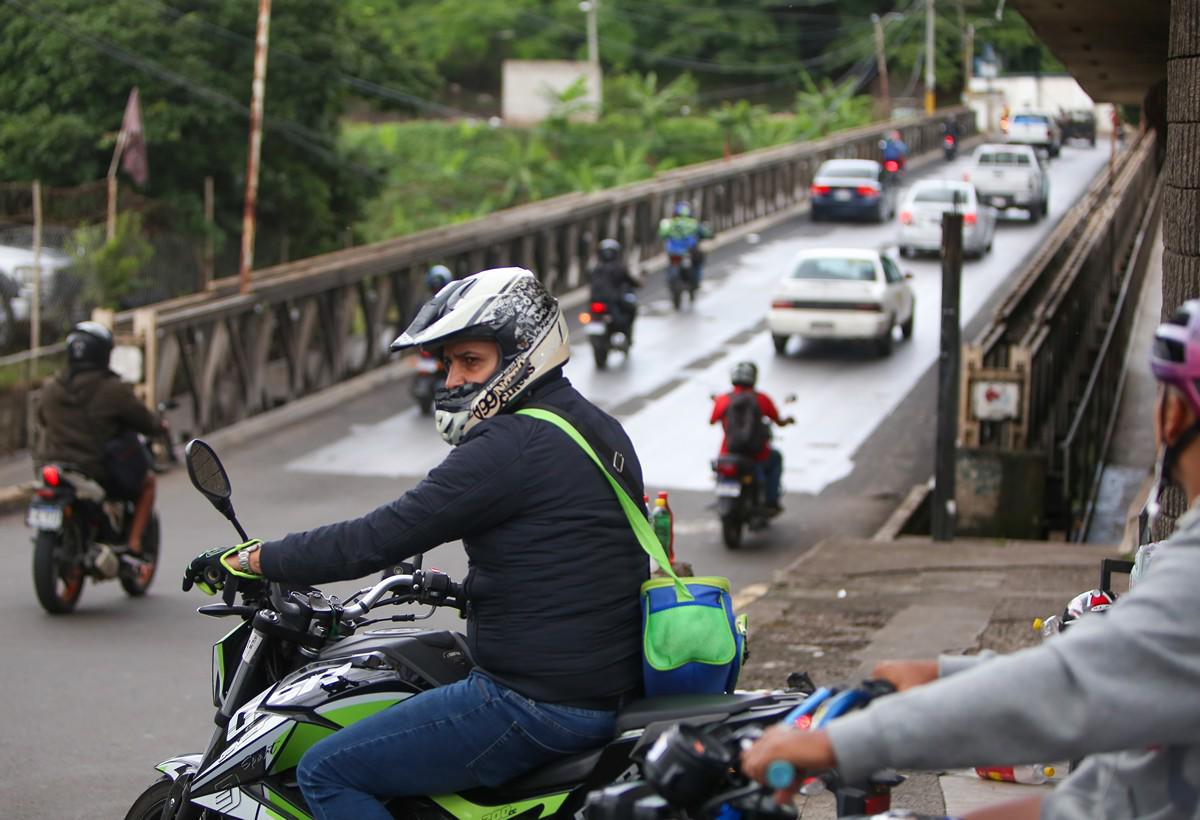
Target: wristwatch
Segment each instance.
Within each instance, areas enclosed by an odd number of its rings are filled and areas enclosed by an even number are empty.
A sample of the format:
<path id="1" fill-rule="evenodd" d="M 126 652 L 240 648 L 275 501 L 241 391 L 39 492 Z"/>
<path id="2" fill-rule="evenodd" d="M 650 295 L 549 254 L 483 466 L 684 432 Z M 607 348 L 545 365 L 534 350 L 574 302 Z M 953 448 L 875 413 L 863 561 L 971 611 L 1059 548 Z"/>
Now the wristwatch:
<path id="1" fill-rule="evenodd" d="M 239 567 L 243 573 L 250 574 L 254 574 L 250 567 L 250 557 L 251 553 L 259 549 L 260 544 L 254 544 L 247 548 L 238 551 L 237 555 Z"/>

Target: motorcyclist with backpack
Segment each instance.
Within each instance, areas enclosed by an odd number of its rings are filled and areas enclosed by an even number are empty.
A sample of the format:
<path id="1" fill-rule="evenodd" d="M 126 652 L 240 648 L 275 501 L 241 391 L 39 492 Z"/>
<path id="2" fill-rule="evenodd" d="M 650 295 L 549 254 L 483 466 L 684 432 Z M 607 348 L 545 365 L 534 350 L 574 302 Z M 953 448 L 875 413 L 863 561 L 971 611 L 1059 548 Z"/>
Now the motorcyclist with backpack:
<path id="1" fill-rule="evenodd" d="M 1200 626 L 1200 433 L 1200 300 L 1192 300 L 1156 330 L 1150 366 L 1159 383 L 1154 422 L 1158 457 L 1149 510 L 1155 515 L 1164 485 L 1177 482 L 1192 503 L 1170 539 L 1160 544 L 1141 579 L 1100 617 L 1080 617 L 1068 630 L 1034 647 L 1004 656 L 944 656 L 936 661 L 892 661 L 875 669 L 903 691 L 875 702 L 865 711 L 836 720 L 824 731 L 771 730 L 742 756 L 742 770 L 761 782 L 772 760 L 788 760 L 801 772 L 835 768 L 851 782 L 883 768 L 952 769 L 1003 762 L 1007 765 L 1086 757 L 1053 791 L 981 811 L 977 817 L 1055 820 L 1113 820 L 1117 818 L 1200 818 Z"/>
<path id="2" fill-rule="evenodd" d="M 647 559 L 607 478 L 580 447 L 552 424 L 514 411 L 533 405 L 566 417 L 603 456 L 631 498 L 645 494 L 636 451 L 619 423 L 582 396 L 562 374 L 570 352 L 568 327 L 556 300 L 528 270 L 502 267 L 451 282 L 431 298 L 391 350 L 434 349 L 448 364 L 448 376 L 436 396 L 436 428 L 454 449 L 415 489 L 361 517 L 266 542 L 253 541 L 200 554 L 188 567 L 183 585 L 204 584 L 206 570 L 308 585 L 358 578 L 450 541 L 462 540 L 470 566 L 464 584 L 469 601 L 467 639 L 475 667 L 466 680 L 423 692 L 320 740 L 299 761 L 298 783 L 316 818 L 386 819 L 391 816 L 376 797 L 454 793 L 479 786 L 495 786 L 559 758 L 605 744 L 615 733 L 617 709 L 640 694 L 642 671 L 639 587 L 648 577 Z"/>
<path id="3" fill-rule="evenodd" d="M 590 301 L 605 303 L 615 315 L 617 326 L 631 343 L 633 324 L 636 316 L 637 302 L 634 290 L 641 287 L 641 281 L 632 276 L 622 256 L 620 243 L 612 238 L 605 238 L 598 245 L 598 262 L 589 275 Z"/>
<path id="4" fill-rule="evenodd" d="M 659 236 L 665 240 L 666 252 L 670 255 L 689 255 L 692 263 L 692 275 L 697 286 L 701 283 L 705 256 L 700 246 L 700 241 L 714 236 L 711 228 L 694 217 L 691 205 L 685 201 L 680 201 L 675 204 L 672 217 L 661 221 L 659 228 Z"/>
<path id="5" fill-rule="evenodd" d="M 152 461 L 136 434 L 151 437 L 167 433 L 166 424 L 138 399 L 131 387 L 109 368 L 114 342 L 111 330 L 95 321 L 78 322 L 67 336 L 67 367 L 42 386 L 36 417 L 45 437 L 33 456 L 36 464 L 57 463 L 72 466 L 101 484 L 109 498 L 135 501 L 126 547 L 133 556 L 141 553 L 142 539 L 153 510 L 156 491 L 156 480 Z"/>
<path id="6" fill-rule="evenodd" d="M 796 422 L 794 418 L 781 418 L 776 406 L 768 395 L 756 390 L 757 366 L 753 362 L 745 361 L 736 364 L 731 372 L 732 391 L 716 397 L 709 424 L 722 423 L 724 434 L 720 454 L 742 455 L 754 458 L 759 467 L 759 480 L 764 488 L 765 504 L 771 515 L 782 511 L 780 500 L 783 465 L 782 454 L 770 444 L 769 421 L 783 427 Z"/>

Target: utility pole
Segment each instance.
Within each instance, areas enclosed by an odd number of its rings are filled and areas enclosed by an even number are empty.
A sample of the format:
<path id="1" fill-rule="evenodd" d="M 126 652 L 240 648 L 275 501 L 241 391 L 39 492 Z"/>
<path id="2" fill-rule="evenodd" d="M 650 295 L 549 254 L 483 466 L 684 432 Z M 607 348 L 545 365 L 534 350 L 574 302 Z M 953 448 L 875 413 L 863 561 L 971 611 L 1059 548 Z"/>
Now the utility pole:
<path id="1" fill-rule="evenodd" d="M 967 23 L 964 41 L 964 81 L 963 85 L 964 99 L 970 91 L 970 85 L 973 75 L 973 59 L 974 49 L 975 27 L 973 23 Z"/>
<path id="2" fill-rule="evenodd" d="M 926 55 L 925 78 L 925 115 L 933 115 L 935 108 L 935 29 L 934 0 L 926 0 Z"/>
<path id="3" fill-rule="evenodd" d="M 250 127 L 241 252 L 239 274 L 239 292 L 245 294 L 250 291 L 250 275 L 253 264 L 259 162 L 261 151 L 263 104 L 265 93 L 271 0 L 260 0 L 257 23 L 250 114 Z"/>
<path id="4" fill-rule="evenodd" d="M 874 28 L 877 69 L 880 82 L 880 93 L 883 114 L 886 119 L 890 119 L 892 111 L 889 84 L 889 78 L 886 57 L 884 32 L 881 18 L 878 14 L 872 13 L 871 18 Z"/>
<path id="5" fill-rule="evenodd" d="M 597 116 L 599 113 L 599 106 L 602 102 L 602 78 L 600 64 L 597 11 L 599 0 L 582 0 L 579 6 L 587 15 L 586 27 L 587 37 L 588 61 L 596 81 Z"/>
<path id="6" fill-rule="evenodd" d="M 940 351 L 938 370 L 938 408 L 936 438 L 935 483 L 932 510 L 931 534 L 934 541 L 950 541 L 954 539 L 956 524 L 956 451 L 958 427 L 961 335 L 960 318 L 960 285 L 963 259 L 962 249 L 963 217 L 957 195 L 955 208 L 943 214 L 942 239 L 942 278 Z"/>
<path id="7" fill-rule="evenodd" d="M 204 180 L 203 193 L 203 203 L 206 235 L 204 245 L 204 252 L 200 286 L 199 290 L 202 292 L 207 290 L 214 277 L 214 235 L 215 229 L 214 218 L 215 210 L 214 181 L 212 175 L 207 175 Z"/>
<path id="8" fill-rule="evenodd" d="M 35 179 L 32 184 L 34 226 L 33 227 L 33 267 L 32 300 L 30 320 L 31 340 L 31 380 L 37 377 L 37 363 L 38 349 L 41 345 L 41 317 L 42 271 L 41 264 L 43 224 L 42 198 L 40 180 Z"/>

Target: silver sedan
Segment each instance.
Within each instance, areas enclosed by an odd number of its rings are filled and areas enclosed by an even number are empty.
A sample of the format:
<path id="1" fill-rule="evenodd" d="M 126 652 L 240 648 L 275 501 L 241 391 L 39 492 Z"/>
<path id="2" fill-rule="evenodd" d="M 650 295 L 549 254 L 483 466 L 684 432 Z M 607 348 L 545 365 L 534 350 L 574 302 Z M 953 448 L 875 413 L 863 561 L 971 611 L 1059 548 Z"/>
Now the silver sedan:
<path id="1" fill-rule="evenodd" d="M 900 233 L 898 242 L 901 255 L 908 256 L 921 252 L 940 253 L 942 245 L 942 214 L 956 209 L 963 214 L 963 252 L 967 257 L 980 258 L 991 250 L 997 221 L 997 210 L 980 202 L 973 185 L 964 181 L 937 179 L 917 182 L 906 194 L 901 205 L 899 216 Z"/>

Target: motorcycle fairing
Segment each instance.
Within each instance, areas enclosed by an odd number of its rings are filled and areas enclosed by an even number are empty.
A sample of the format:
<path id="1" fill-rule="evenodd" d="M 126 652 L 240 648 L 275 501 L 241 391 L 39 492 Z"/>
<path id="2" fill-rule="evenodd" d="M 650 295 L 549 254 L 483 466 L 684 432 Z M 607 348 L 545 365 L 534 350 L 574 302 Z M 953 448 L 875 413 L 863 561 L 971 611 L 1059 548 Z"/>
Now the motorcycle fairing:
<path id="1" fill-rule="evenodd" d="M 380 657 L 369 655 L 344 660 L 316 662 L 290 674 L 273 687 L 261 693 L 235 712 L 226 729 L 227 746 L 215 761 L 197 774 L 191 786 L 192 794 L 201 796 L 262 778 L 269 772 L 279 772 L 295 766 L 304 752 L 327 734 L 390 707 L 414 693 Z"/>
<path id="2" fill-rule="evenodd" d="M 232 672 L 236 669 L 247 640 L 252 631 L 251 621 L 242 621 L 213 645 L 212 656 L 212 675 L 213 705 L 218 709 L 222 705 L 233 677 Z"/>
<path id="3" fill-rule="evenodd" d="M 506 820 L 519 817 L 538 818 L 551 816 L 568 797 L 569 791 L 557 794 L 549 795 L 497 806 L 481 805 L 473 802 L 459 795 L 445 795 L 431 796 L 430 799 L 445 811 L 459 820 Z"/>

